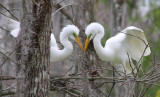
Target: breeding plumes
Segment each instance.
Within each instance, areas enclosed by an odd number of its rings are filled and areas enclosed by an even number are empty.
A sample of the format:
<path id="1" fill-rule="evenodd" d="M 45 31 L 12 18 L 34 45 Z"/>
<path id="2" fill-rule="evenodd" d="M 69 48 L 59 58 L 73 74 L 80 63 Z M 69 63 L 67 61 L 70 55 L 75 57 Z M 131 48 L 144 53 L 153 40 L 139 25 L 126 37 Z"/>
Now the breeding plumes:
<path id="1" fill-rule="evenodd" d="M 73 47 L 72 43 L 67 39 L 70 38 L 76 41 L 79 46 L 80 46 L 81 50 L 83 50 L 83 46 L 79 40 L 78 35 L 79 35 L 79 31 L 78 27 L 77 27 L 74 25 L 66 25 L 68 26 L 64 27 L 60 33 L 60 41 L 64 47 L 62 50 L 60 50 L 57 44 L 56 40 L 53 33 L 52 35 L 51 33 L 50 48 L 50 61 L 53 62 L 62 60 L 66 58 L 70 55 L 71 55 L 72 51 L 73 51 Z M 14 20 L 9 20 L 10 23 L 8 25 L 8 30 L 12 32 L 9 33 L 14 37 L 17 37 L 19 33 L 20 29 L 20 23 Z"/>
<path id="2" fill-rule="evenodd" d="M 119 67 L 115 69 L 120 69 L 118 68 L 122 67 L 122 71 L 126 73 L 126 74 L 130 74 L 133 71 L 135 73 L 137 72 L 133 63 L 132 60 L 133 59 L 137 61 L 139 61 L 141 57 L 142 56 L 146 56 L 150 54 L 151 53 L 150 48 L 148 45 L 148 43 L 144 34 L 143 30 L 140 29 L 132 26 L 128 27 L 119 33 L 115 36 L 108 39 L 106 42 L 105 46 L 103 47 L 101 43 L 101 39 L 103 38 L 104 34 L 104 29 L 102 25 L 98 23 L 90 23 L 86 28 L 85 33 L 87 37 L 85 45 L 84 52 L 85 52 L 90 40 L 93 39 L 94 48 L 100 59 L 104 61 L 111 61 L 113 65 L 118 63 Z"/>

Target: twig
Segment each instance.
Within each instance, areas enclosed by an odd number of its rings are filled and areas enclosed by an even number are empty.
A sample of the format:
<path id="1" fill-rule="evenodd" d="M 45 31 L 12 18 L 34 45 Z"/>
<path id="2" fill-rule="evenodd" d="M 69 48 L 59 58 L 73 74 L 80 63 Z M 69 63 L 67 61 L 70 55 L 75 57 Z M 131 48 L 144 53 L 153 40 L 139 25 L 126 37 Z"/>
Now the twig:
<path id="1" fill-rule="evenodd" d="M 145 52 L 149 46 L 147 44 L 146 46 L 141 56 L 141 57 L 137 63 L 137 66 L 139 64 L 143 57 Z M 138 69 L 137 72 L 141 66 L 142 65 L 139 65 Z"/>
<path id="2" fill-rule="evenodd" d="M 0 96 L 2 96 L 13 95 L 17 92 L 13 91 L 9 91 L 5 92 L 6 91 L 2 92 L 1 91 Z"/>
<path id="3" fill-rule="evenodd" d="M 15 80 L 16 78 L 15 77 L 7 76 L 0 76 L 0 80 L 2 81 L 3 80 Z"/>
<path id="4" fill-rule="evenodd" d="M 0 50 L 0 53 L 12 61 L 17 64 L 17 62 L 16 62 L 12 59 L 6 55 L 2 52 Z"/>
<path id="5" fill-rule="evenodd" d="M 9 32 L 10 31 L 0 26 L 1 29 Z"/>
<path id="6" fill-rule="evenodd" d="M 16 83 L 11 86 L 7 88 L 2 90 L 2 91 L 6 91 L 12 88 L 15 88 L 16 85 L 20 83 L 22 82 L 20 82 L 18 83 Z"/>
<path id="7" fill-rule="evenodd" d="M 114 77 L 90 77 L 87 79 L 92 80 L 100 79 L 105 80 L 121 80 L 121 79 Z M 54 79 L 50 79 L 53 81 L 59 80 L 63 80 L 66 79 L 64 80 L 75 79 L 79 79 L 77 80 L 82 79 L 84 78 L 82 77 L 66 77 L 56 78 L 50 77 Z"/>
<path id="8" fill-rule="evenodd" d="M 11 8 L 13 9 L 9 9 L 12 10 L 20 10 L 17 8 Z M 1 12 L 4 13 L 9 11 L 3 11 L 5 12 Z"/>
<path id="9" fill-rule="evenodd" d="M 145 94 L 149 89 L 152 85 L 149 85 L 146 89 L 142 94 L 141 96 L 140 94 L 140 97 L 144 97 Z"/>
<path id="10" fill-rule="evenodd" d="M 3 13 L 0 13 L 1 14 L 4 16 L 14 20 L 14 18 L 8 16 Z"/>
<path id="11" fill-rule="evenodd" d="M 149 67 L 151 68 L 150 71 L 149 71 L 145 74 L 144 75 L 141 79 L 145 79 L 143 78 L 147 77 L 147 75 L 148 75 L 156 70 L 156 67 L 151 67 L 153 68 Z M 151 76 L 151 75 L 150 74 L 150 76 Z"/>
<path id="12" fill-rule="evenodd" d="M 1 8 L 2 7 L 12 15 L 15 19 L 19 21 L 19 19 L 9 10 L 2 4 L 0 3 Z"/>
<path id="13" fill-rule="evenodd" d="M 67 90 L 64 89 L 60 89 L 63 91 L 67 93 L 73 97 L 80 97 L 80 95 L 77 95 Z"/>
<path id="14" fill-rule="evenodd" d="M 8 56 L 3 62 L 1 66 L 0 65 L 0 70 L 4 64 L 8 59 L 8 57 L 19 47 L 17 46 Z"/>
<path id="15" fill-rule="evenodd" d="M 130 57 L 128 53 L 129 52 L 126 52 L 128 57 L 130 68 L 131 66 L 132 71 L 132 75 L 136 78 L 134 71 L 135 67 L 133 70 L 132 64 L 131 62 L 132 62 Z"/>
<path id="16" fill-rule="evenodd" d="M 139 90 L 141 90 L 138 96 L 138 97 L 142 97 L 139 95 L 141 95 L 144 89 L 145 85 L 146 84 L 143 84 L 142 89 Z"/>
<path id="17" fill-rule="evenodd" d="M 39 8 L 40 4 L 39 6 L 35 0 L 32 0 L 33 4 L 34 2 Z"/>
<path id="18" fill-rule="evenodd" d="M 61 7 L 59 3 L 58 5 L 58 9 L 51 15 L 53 16 L 58 12 L 66 7 L 73 5 L 77 5 L 74 3 L 73 4 L 69 4 L 62 7 Z M 59 9 L 59 7 L 60 7 L 60 8 Z M 71 18 L 71 20 L 72 20 L 72 19 Z"/>
<path id="19" fill-rule="evenodd" d="M 58 9 L 51 15 L 54 16 L 58 11 L 62 11 L 60 12 L 68 18 L 68 19 L 72 21 L 72 23 L 76 24 L 79 28 L 82 28 L 80 24 L 78 22 L 74 21 L 73 17 L 72 16 L 68 11 L 69 10 L 65 10 L 64 8 L 70 6 L 72 7 L 74 4 L 74 6 L 78 6 L 81 7 L 79 5 L 75 3 L 66 5 L 62 7 L 59 3 L 53 7 L 56 7 Z"/>

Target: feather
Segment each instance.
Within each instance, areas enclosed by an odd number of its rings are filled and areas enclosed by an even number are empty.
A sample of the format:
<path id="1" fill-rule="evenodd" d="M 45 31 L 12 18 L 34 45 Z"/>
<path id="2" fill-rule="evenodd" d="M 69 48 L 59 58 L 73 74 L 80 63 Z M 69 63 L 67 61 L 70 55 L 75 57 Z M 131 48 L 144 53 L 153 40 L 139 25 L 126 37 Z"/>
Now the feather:
<path id="1" fill-rule="evenodd" d="M 148 43 L 143 31 L 143 30 L 140 29 L 132 26 L 131 27 L 127 27 L 127 28 L 123 30 L 121 34 L 125 33 L 125 37 L 126 36 L 124 40 L 123 39 L 123 44 L 125 47 L 127 51 L 134 60 L 139 61 L 142 55 L 144 56 L 146 56 L 150 54 L 151 52 L 149 47 L 147 47 L 148 45 Z M 144 55 L 143 54 L 144 52 Z"/>
<path id="2" fill-rule="evenodd" d="M 19 29 L 15 29 L 10 32 L 10 33 L 13 37 L 17 37 L 19 33 Z"/>
<path id="3" fill-rule="evenodd" d="M 20 22 L 17 21 L 10 18 L 7 18 L 6 16 L 7 22 L 5 23 L 7 30 L 11 31 L 17 29 L 21 28 L 20 27 Z"/>

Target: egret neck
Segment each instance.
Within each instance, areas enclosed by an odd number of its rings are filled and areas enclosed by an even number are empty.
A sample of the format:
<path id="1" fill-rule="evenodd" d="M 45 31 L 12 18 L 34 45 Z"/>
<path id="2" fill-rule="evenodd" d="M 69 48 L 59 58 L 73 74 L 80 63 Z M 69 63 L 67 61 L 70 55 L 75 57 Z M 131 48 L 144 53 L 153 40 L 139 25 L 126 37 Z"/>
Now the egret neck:
<path id="1" fill-rule="evenodd" d="M 101 43 L 101 40 L 104 35 L 102 32 L 101 33 L 97 33 L 94 38 L 93 40 L 94 46 L 96 52 L 100 58 L 101 59 L 104 61 L 110 61 L 111 61 L 113 56 L 113 52 L 110 48 L 106 47 L 104 48 Z M 106 59 L 107 59 L 108 60 L 106 60 Z"/>
<path id="2" fill-rule="evenodd" d="M 68 39 L 68 35 L 64 35 L 68 33 L 63 33 L 63 38 L 60 37 L 61 42 L 64 47 L 64 49 L 59 51 L 62 53 L 59 53 L 62 58 L 64 59 L 72 53 L 73 49 L 73 45 L 72 44 Z M 60 34 L 60 36 L 61 36 L 61 35 Z"/>

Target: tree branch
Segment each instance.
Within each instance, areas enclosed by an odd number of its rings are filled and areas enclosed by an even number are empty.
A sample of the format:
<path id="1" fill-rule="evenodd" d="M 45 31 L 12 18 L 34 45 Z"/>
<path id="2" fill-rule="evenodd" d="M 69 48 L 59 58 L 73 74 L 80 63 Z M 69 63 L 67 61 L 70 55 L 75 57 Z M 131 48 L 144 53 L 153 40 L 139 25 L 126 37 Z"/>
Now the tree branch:
<path id="1" fill-rule="evenodd" d="M 59 10 L 63 15 L 64 15 L 68 18 L 66 19 L 69 19 L 72 23 L 76 25 L 80 28 L 82 28 L 82 27 L 76 20 L 75 22 L 72 16 L 68 11 L 69 10 L 63 9 L 66 7 L 75 5 L 79 6 L 76 4 L 69 4 L 62 7 L 59 3 L 53 6 L 58 9 L 57 10 L 57 11 L 52 14 L 53 17 Z"/>
<path id="2" fill-rule="evenodd" d="M 12 16 L 18 21 L 20 20 L 9 10 L 2 4 L 0 3 L 1 8 L 2 7 L 12 15 L 10 16 Z"/>

